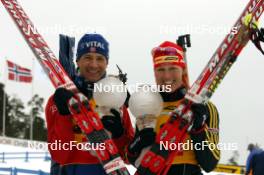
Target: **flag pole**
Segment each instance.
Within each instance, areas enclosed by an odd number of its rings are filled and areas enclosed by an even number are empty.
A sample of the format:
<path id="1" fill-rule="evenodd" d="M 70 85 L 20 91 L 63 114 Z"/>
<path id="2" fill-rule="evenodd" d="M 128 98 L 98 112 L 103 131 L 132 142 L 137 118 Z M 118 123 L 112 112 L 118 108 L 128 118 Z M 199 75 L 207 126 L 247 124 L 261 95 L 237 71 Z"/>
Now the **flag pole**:
<path id="1" fill-rule="evenodd" d="M 32 103 L 31 107 L 31 111 L 30 124 L 30 140 L 33 140 L 33 128 L 34 120 L 33 111 L 34 107 Z M 32 75 L 32 79 L 31 94 L 31 100 L 33 100 L 34 92 L 34 79 Z M 32 74 L 34 74 L 34 58 L 31 60 L 33 60 L 32 63 Z"/>
<path id="2" fill-rule="evenodd" d="M 3 128 L 2 135 L 5 136 L 6 134 L 6 96 L 5 89 L 5 85 L 4 83 L 8 82 L 6 81 L 7 79 L 8 74 L 6 74 L 7 70 L 6 72 L 6 67 L 8 66 L 4 66 L 3 77 L 4 77 L 3 80 L 4 80 L 3 83 L 3 115 L 2 113 L 3 117 L 3 125 L 2 130 Z M 5 62 L 4 64 L 6 65 L 7 64 L 6 59 L 7 61 L 6 57 L 4 60 Z"/>
<path id="3" fill-rule="evenodd" d="M 3 85 L 3 128 L 2 126 L 3 132 L 2 133 L 4 137 L 5 135 L 6 126 L 5 128 L 6 121 L 6 96 L 5 89 L 5 85 Z"/>

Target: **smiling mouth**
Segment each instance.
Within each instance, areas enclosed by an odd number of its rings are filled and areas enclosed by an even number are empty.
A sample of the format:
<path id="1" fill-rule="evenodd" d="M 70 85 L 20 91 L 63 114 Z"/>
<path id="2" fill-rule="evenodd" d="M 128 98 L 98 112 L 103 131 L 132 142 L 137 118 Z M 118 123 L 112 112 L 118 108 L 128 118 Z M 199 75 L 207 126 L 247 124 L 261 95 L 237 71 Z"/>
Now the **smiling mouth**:
<path id="1" fill-rule="evenodd" d="M 163 81 L 165 85 L 171 85 L 177 82 L 175 81 L 177 80 L 171 80 L 169 81 Z"/>
<path id="2" fill-rule="evenodd" d="M 86 71 L 87 73 L 92 74 L 98 74 L 99 72 L 100 71 L 93 70 L 90 70 Z"/>

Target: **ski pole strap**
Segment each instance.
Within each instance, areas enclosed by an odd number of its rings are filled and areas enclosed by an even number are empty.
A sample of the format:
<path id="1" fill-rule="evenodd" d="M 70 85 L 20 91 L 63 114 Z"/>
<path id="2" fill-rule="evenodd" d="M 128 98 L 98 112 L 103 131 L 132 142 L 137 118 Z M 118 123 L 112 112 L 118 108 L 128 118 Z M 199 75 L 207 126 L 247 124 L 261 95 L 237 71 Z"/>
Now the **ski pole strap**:
<path id="1" fill-rule="evenodd" d="M 264 52 L 262 48 L 260 43 L 263 42 L 264 42 L 264 30 L 263 28 L 259 29 L 260 28 L 254 28 L 256 29 L 252 29 L 250 36 L 250 38 L 253 43 L 260 52 L 264 55 Z"/>

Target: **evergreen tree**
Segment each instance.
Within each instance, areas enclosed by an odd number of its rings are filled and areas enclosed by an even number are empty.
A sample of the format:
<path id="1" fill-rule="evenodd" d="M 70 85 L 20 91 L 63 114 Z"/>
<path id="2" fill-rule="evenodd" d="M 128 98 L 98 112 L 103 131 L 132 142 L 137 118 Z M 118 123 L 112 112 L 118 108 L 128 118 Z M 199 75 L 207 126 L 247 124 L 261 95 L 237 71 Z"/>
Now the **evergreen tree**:
<path id="1" fill-rule="evenodd" d="M 38 95 L 37 94 L 32 97 L 32 98 L 28 103 L 29 108 L 30 106 L 30 117 L 33 117 L 33 140 L 46 141 L 47 139 L 47 127 L 46 129 L 44 118 L 43 120 L 42 115 L 44 110 L 43 107 L 44 99 Z M 30 137 L 30 127 L 29 127 L 27 131 L 26 138 L 29 139 Z M 30 126 L 30 122 L 32 121 L 29 121 L 29 126 Z"/>
<path id="2" fill-rule="evenodd" d="M 21 139 L 25 138 L 25 134 L 28 127 L 29 119 L 29 115 L 27 115 L 24 111 L 25 109 L 24 104 L 20 98 L 14 97 L 11 98 L 9 97 L 6 102 L 6 136 L 18 138 L 22 138 Z"/>
<path id="3" fill-rule="evenodd" d="M 29 113 L 26 113 L 24 104 L 20 98 L 16 97 L 9 97 L 6 93 L 5 95 L 6 100 L 5 125 L 5 136 L 24 139 L 30 139 L 30 137 L 31 117 L 33 117 L 33 140 L 46 141 L 47 139 L 47 129 L 45 125 L 45 122 L 42 116 L 43 112 L 43 107 L 44 99 L 40 97 L 38 96 L 40 95 L 34 95 L 30 101 L 27 104 L 30 109 Z M 3 101 L 5 91 L 4 90 L 4 84 L 0 83 L 0 135 L 3 135 Z"/>
<path id="4" fill-rule="evenodd" d="M 3 114 L 4 116 L 3 112 L 5 111 L 3 111 L 4 95 L 5 91 L 4 93 L 4 84 L 0 83 L 0 135 L 3 135 Z"/>

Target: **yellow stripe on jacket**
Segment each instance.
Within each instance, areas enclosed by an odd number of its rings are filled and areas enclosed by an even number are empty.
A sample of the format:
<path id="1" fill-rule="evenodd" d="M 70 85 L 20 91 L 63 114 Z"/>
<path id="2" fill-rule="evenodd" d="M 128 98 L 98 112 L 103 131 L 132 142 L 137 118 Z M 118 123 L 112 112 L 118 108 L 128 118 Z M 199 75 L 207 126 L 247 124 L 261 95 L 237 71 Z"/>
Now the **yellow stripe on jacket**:
<path id="1" fill-rule="evenodd" d="M 163 109 L 161 115 L 157 117 L 157 122 L 155 130 L 157 134 L 159 132 L 162 125 L 166 123 L 166 122 L 169 118 L 169 112 L 171 112 L 179 105 L 182 100 L 178 100 L 180 101 L 170 102 L 164 102 L 163 105 Z M 173 163 L 171 164 L 192 164 L 197 165 L 198 163 L 195 157 L 195 155 L 194 151 L 190 149 L 188 151 L 187 149 L 185 150 L 179 151 L 175 157 Z M 192 144 L 189 133 L 185 142 L 185 144 L 190 143 L 189 148 L 192 148 Z"/>

